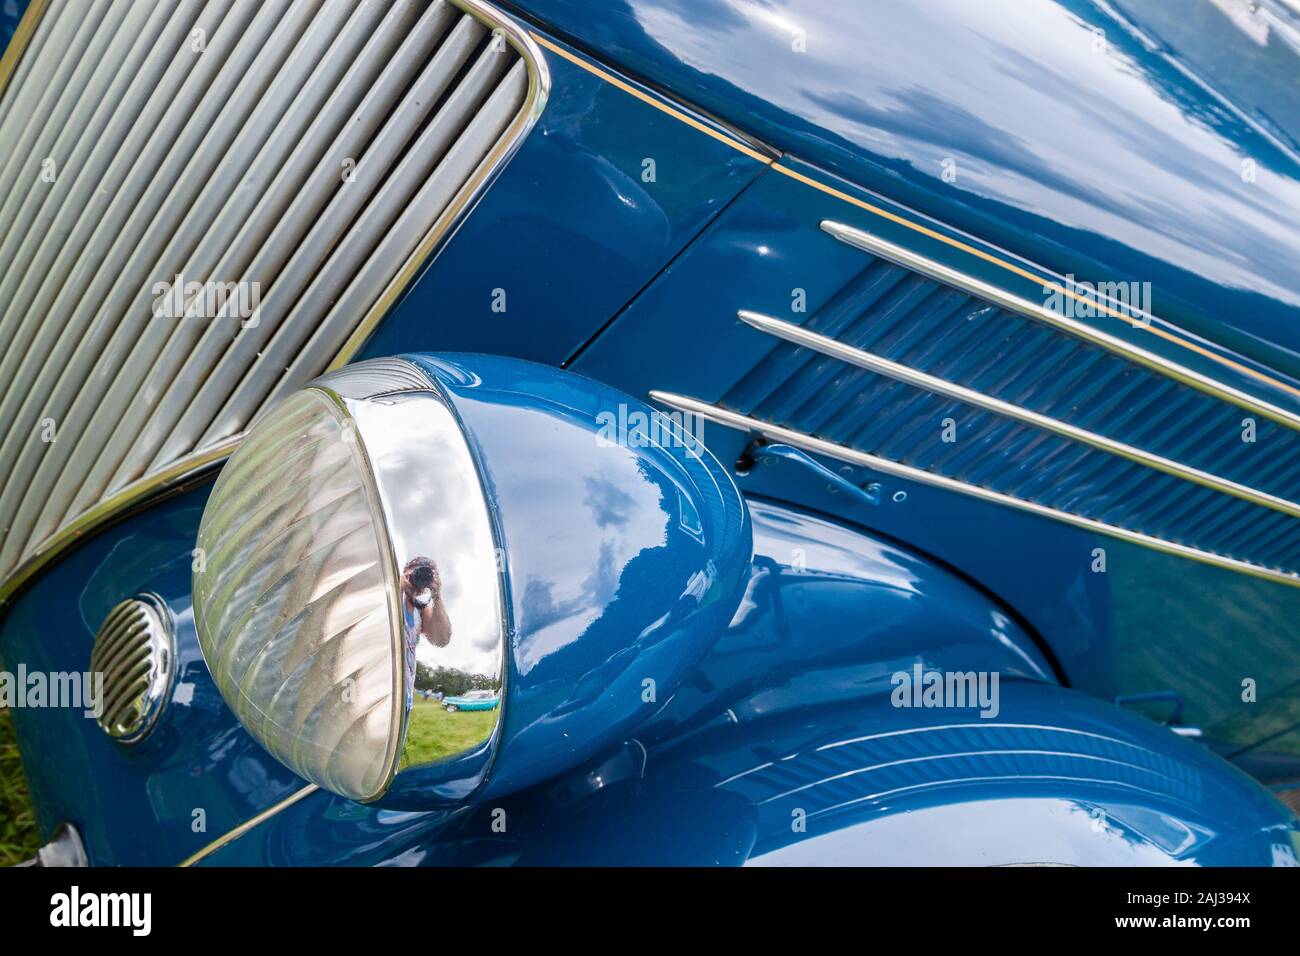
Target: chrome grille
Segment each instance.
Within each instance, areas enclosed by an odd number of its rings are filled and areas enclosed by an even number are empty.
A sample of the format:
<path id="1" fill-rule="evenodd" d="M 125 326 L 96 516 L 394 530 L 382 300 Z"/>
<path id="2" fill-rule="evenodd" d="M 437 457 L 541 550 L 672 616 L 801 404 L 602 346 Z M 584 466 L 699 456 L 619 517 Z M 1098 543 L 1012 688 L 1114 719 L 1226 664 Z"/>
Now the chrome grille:
<path id="1" fill-rule="evenodd" d="M 164 707 L 174 668 L 174 631 L 170 613 L 162 600 L 152 595 L 141 595 L 116 605 L 108 614 L 96 635 L 90 661 L 90 672 L 102 682 L 98 724 L 107 734 L 126 743 L 137 741 L 149 732 Z"/>
<path id="2" fill-rule="evenodd" d="M 312 378 L 356 346 L 365 331 L 531 123 L 541 87 L 526 39 L 476 0 L 268 0 L 161 0 L 152 4 L 70 0 L 49 6 L 0 103 L 0 442 L 0 580 L 48 549 L 52 540 L 124 494 L 230 443 L 266 405 Z"/>

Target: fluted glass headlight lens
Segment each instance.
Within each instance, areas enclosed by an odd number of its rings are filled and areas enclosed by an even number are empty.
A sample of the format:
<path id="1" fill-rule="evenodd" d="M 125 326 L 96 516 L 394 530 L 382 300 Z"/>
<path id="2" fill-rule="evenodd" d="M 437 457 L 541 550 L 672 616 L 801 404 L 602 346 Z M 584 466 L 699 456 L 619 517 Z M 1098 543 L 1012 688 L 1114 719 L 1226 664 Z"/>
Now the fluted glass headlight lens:
<path id="1" fill-rule="evenodd" d="M 218 479 L 200 525 L 193 586 L 196 627 L 214 681 L 240 720 L 271 753 L 302 776 L 332 792 L 364 801 L 380 794 L 397 761 L 403 703 L 397 579 L 367 458 L 350 417 L 324 392 L 307 390 L 295 393 L 253 429 Z"/>

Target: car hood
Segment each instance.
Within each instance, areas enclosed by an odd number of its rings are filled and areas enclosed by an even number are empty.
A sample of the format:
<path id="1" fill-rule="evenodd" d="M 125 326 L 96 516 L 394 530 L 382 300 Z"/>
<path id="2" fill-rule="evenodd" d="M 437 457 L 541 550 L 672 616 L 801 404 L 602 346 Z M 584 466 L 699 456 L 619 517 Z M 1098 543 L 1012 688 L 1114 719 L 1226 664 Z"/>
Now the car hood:
<path id="1" fill-rule="evenodd" d="M 1075 0 L 935 0 L 931 3 L 860 5 L 834 0 L 515 0 L 514 7 L 589 51 L 783 150 L 1050 268 L 1085 281 L 1150 281 L 1155 314 L 1291 376 L 1300 376 L 1300 279 L 1292 255 L 1300 242 L 1300 105 L 1293 96 L 1300 65 L 1300 35 L 1285 7 L 1250 5 L 1234 0 L 1179 0 L 1143 6 Z"/>

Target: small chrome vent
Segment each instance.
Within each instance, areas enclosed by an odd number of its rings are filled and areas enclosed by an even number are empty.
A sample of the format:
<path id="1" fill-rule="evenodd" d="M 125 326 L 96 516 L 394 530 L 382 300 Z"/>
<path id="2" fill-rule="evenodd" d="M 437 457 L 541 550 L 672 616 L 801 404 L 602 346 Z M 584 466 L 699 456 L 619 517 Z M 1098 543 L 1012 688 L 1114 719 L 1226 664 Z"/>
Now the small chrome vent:
<path id="1" fill-rule="evenodd" d="M 151 731 L 163 708 L 171 682 L 175 657 L 172 617 L 164 602 L 155 595 L 142 594 L 116 605 L 109 613 L 96 634 L 90 665 L 91 675 L 102 675 L 101 711 L 96 721 L 106 733 L 124 743 L 136 743 Z"/>
<path id="2" fill-rule="evenodd" d="M 513 150 L 536 117 L 546 85 L 527 36 L 479 0 L 159 0 L 155 3 L 96 2 L 49 5 L 0 102 L 0 424 L 0 578 L 56 548 L 83 525 L 131 494 L 171 479 L 185 463 L 218 458 L 264 408 L 351 354 Z"/>

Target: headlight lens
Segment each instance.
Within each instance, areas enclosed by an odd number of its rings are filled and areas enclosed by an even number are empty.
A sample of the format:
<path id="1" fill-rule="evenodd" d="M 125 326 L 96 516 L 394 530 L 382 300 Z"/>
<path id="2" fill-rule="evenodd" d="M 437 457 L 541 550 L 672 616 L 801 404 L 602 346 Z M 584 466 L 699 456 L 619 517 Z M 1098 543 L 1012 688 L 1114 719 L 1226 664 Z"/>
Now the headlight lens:
<path id="1" fill-rule="evenodd" d="M 350 417 L 331 395 L 311 389 L 294 394 L 256 426 L 220 475 L 201 521 L 194 575 L 194 617 L 207 662 L 219 690 L 246 727 L 278 759 L 322 788 L 362 801 L 380 795 L 396 764 L 402 729 L 403 687 L 396 575 L 370 465 Z"/>

